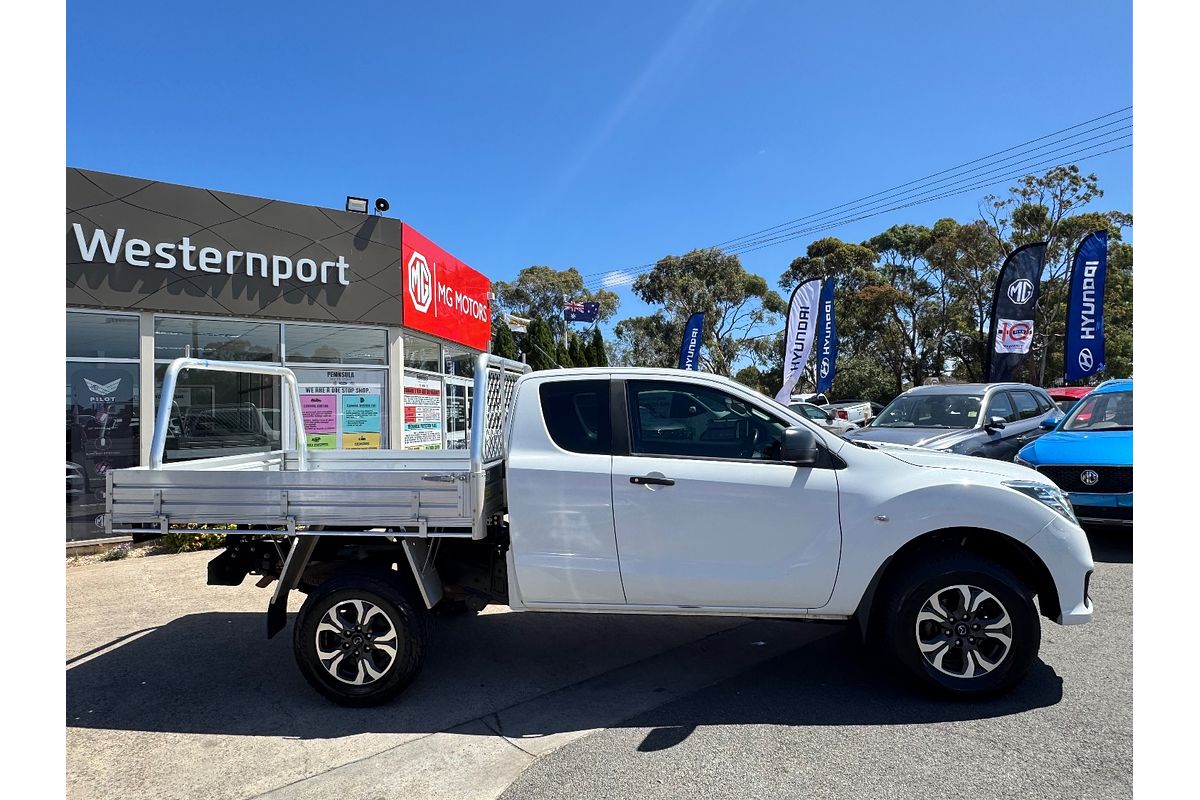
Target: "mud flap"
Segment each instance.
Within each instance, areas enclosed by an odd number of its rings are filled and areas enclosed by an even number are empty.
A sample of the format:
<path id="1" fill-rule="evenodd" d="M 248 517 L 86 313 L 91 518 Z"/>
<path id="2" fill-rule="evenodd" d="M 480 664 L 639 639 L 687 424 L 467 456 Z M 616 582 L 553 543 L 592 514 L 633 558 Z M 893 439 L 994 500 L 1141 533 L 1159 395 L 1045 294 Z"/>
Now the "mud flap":
<path id="1" fill-rule="evenodd" d="M 267 610 L 267 638 L 271 638 L 286 627 L 287 598 L 290 590 L 296 587 L 320 537 L 314 536 L 295 536 Z"/>
<path id="2" fill-rule="evenodd" d="M 442 599 L 443 593 L 442 581 L 430 556 L 430 547 L 428 539 L 418 539 L 404 538 L 401 543 L 427 609 L 431 609 Z"/>

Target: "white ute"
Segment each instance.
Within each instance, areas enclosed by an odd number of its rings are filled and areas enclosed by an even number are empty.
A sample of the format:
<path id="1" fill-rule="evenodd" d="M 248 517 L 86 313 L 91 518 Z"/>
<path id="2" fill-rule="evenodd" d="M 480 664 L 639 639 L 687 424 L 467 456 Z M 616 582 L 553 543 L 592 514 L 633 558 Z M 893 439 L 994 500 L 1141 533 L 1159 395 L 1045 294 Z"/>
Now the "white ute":
<path id="1" fill-rule="evenodd" d="M 852 622 L 899 667 L 928 687 L 956 696 L 983 696 L 1006 690 L 1020 680 L 1038 655 L 1041 615 L 1063 625 L 1086 623 L 1093 613 L 1087 586 L 1094 567 L 1089 545 L 1062 491 L 1031 469 L 987 459 L 844 441 L 773 401 L 729 379 L 691 371 L 614 368 L 541 371 L 485 354 L 476 361 L 470 451 L 306 451 L 295 378 L 286 368 L 179 358 L 166 371 L 149 466 L 108 472 L 107 525 L 111 535 L 188 530 L 194 523 L 233 523 L 225 550 L 209 564 L 209 584 L 236 585 L 251 573 L 276 586 L 266 617 L 269 637 L 285 627 L 287 592 L 297 588 L 308 595 L 294 625 L 294 649 L 302 673 L 318 691 L 342 705 L 371 706 L 396 696 L 418 674 L 426 648 L 425 616 L 434 606 L 479 609 L 494 602 L 521 611 L 726 615 Z M 175 379 L 184 368 L 267 373 L 284 379 L 292 419 L 284 450 L 162 464 Z"/>

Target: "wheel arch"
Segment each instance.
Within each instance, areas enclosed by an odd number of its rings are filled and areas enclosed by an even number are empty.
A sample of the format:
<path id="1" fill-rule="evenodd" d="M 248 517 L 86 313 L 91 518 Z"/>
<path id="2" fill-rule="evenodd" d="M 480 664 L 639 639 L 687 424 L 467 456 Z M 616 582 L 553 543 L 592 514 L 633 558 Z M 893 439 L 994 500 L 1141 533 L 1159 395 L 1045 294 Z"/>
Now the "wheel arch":
<path id="1" fill-rule="evenodd" d="M 855 612 L 854 617 L 865 641 L 879 621 L 873 618 L 880 588 L 903 573 L 907 565 L 924 554 L 932 552 L 943 553 L 964 550 L 993 560 L 1014 572 L 1038 598 L 1041 615 L 1054 620 L 1060 615 L 1060 603 L 1056 586 L 1048 568 L 1029 547 L 1011 536 L 994 530 L 972 527 L 951 527 L 927 532 L 908 541 L 882 563 L 867 586 Z"/>

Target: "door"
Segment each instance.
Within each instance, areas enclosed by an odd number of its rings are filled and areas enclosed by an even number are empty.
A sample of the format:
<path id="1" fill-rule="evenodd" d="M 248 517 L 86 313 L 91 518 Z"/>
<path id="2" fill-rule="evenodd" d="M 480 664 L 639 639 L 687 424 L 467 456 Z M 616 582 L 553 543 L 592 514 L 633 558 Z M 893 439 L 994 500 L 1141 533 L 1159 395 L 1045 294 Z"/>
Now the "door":
<path id="1" fill-rule="evenodd" d="M 778 461 L 785 422 L 746 397 L 694 382 L 632 380 L 625 382 L 628 453 L 618 445 L 612 468 L 612 498 L 621 576 L 628 604 L 664 606 L 803 609 L 824 606 L 832 592 L 841 546 L 836 470 L 798 467 Z"/>
<path id="2" fill-rule="evenodd" d="M 1022 447 L 1040 436 L 1043 432 L 1039 425 L 1050 409 L 1041 407 L 1035 394 L 1027 390 L 1014 390 L 1009 392 L 1014 407 L 1017 413 L 1018 421 L 1015 425 L 1010 426 L 1012 430 L 1005 432 L 1011 434 L 1007 439 L 1009 445 L 1006 460 L 1011 460 Z"/>
<path id="3" fill-rule="evenodd" d="M 608 378 L 557 378 L 552 375 L 521 385 L 514 409 L 511 435 L 514 446 L 509 452 L 505 471 L 514 575 L 522 600 L 530 606 L 581 604 L 624 605 L 613 519 L 611 483 L 612 442 L 610 384 Z"/>
<path id="4" fill-rule="evenodd" d="M 973 455 L 1002 460 L 1010 460 L 1015 451 L 1011 446 L 1012 442 L 1011 437 L 1015 435 L 1015 431 L 1012 427 L 1018 422 L 1017 413 L 1007 392 L 995 391 L 987 400 L 983 415 L 983 426 L 977 431 L 982 440 L 977 449 L 969 453 Z M 1004 420 L 1005 428 L 989 430 L 986 426 L 995 416 Z"/>

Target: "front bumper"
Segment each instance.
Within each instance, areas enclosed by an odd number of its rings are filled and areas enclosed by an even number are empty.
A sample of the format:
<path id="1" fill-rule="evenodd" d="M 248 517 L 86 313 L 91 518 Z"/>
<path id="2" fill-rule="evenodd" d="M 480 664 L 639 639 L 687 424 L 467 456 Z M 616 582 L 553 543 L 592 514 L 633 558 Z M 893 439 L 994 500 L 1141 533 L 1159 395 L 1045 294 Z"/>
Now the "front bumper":
<path id="1" fill-rule="evenodd" d="M 1088 585 L 1094 566 L 1089 542 L 1083 529 L 1058 515 L 1026 543 L 1042 561 L 1051 575 L 1058 595 L 1060 613 L 1055 621 L 1063 625 L 1073 625 L 1087 623 L 1092 617 L 1093 605 L 1088 594 Z"/>
<path id="2" fill-rule="evenodd" d="M 1067 493 L 1077 517 L 1081 523 L 1122 526 L 1129 527 L 1133 526 L 1133 493 L 1107 494 L 1081 493 Z"/>

